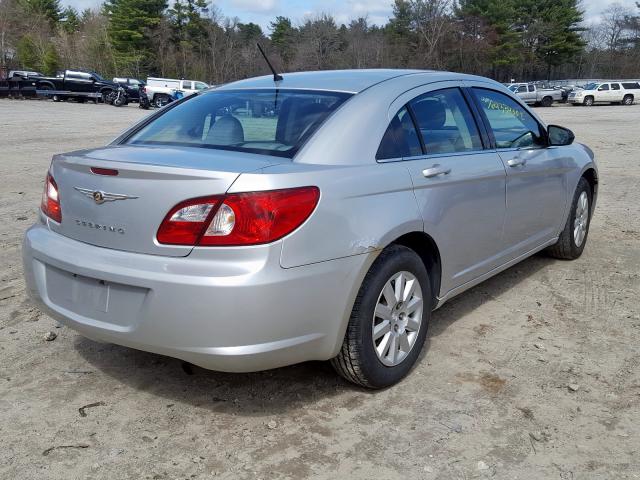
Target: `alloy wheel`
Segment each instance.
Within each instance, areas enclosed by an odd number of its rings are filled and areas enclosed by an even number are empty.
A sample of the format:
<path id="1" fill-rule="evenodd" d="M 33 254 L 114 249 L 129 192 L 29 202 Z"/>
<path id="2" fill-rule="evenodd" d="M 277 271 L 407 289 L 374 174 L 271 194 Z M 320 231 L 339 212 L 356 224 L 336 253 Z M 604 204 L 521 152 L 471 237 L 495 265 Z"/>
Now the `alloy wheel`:
<path id="1" fill-rule="evenodd" d="M 573 232 L 575 245 L 580 248 L 586 236 L 588 224 L 589 212 L 589 203 L 587 193 L 588 192 L 582 191 L 577 201 Z"/>
<path id="2" fill-rule="evenodd" d="M 392 367 L 401 364 L 411 351 L 415 344 L 422 324 L 423 308 L 422 288 L 417 278 L 409 272 L 403 271 L 397 273 L 386 282 L 378 298 L 374 313 L 372 328 L 372 337 L 374 349 L 379 360 L 386 366 Z"/>

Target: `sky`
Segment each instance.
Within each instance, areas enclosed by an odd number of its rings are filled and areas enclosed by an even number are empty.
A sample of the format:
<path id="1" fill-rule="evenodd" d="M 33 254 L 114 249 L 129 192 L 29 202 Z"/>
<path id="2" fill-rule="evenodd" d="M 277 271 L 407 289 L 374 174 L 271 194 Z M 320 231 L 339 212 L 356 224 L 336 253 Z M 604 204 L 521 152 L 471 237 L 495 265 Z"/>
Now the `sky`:
<path id="1" fill-rule="evenodd" d="M 332 14 L 338 23 L 347 23 L 352 19 L 366 15 L 370 23 L 382 25 L 387 21 L 392 12 L 392 0 L 214 0 L 213 2 L 225 17 L 237 17 L 243 22 L 253 22 L 262 26 L 266 33 L 270 33 L 268 26 L 272 19 L 279 15 L 290 17 L 295 24 L 303 23 L 306 17 L 321 13 Z M 630 8 L 635 8 L 635 0 L 619 0 L 615 1 L 597 0 L 582 0 L 582 7 L 585 11 L 585 21 L 589 23 L 597 21 L 602 11 L 612 4 L 617 3 Z M 61 4 L 74 6 L 79 10 L 98 7 L 103 0 L 61 0 Z"/>

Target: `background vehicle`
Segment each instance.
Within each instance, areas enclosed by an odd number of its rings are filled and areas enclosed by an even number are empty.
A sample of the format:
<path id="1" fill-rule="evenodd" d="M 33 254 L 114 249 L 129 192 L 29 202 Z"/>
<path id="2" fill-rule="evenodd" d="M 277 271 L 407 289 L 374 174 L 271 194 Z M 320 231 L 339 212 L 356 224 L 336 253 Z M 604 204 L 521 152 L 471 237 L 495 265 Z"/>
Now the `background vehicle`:
<path id="1" fill-rule="evenodd" d="M 35 71 L 21 70 L 10 70 L 7 79 L 10 79 L 18 77 L 22 78 L 33 77 L 43 77 L 44 75 L 40 73 Z"/>
<path id="2" fill-rule="evenodd" d="M 310 360 L 330 360 L 342 376 L 365 387 L 379 388 L 395 383 L 410 371 L 422 348 L 432 310 L 458 294 L 546 247 L 557 258 L 574 259 L 582 255 L 597 195 L 598 178 L 592 150 L 575 142 L 569 129 L 545 125 L 508 90 L 492 80 L 468 75 L 410 70 L 318 71 L 284 75 L 283 88 L 269 76 L 236 82 L 168 106 L 129 130 L 107 147 L 55 156 L 47 174 L 40 222 L 27 231 L 22 251 L 27 289 L 52 316 L 89 337 L 180 358 L 206 368 L 230 371 L 260 370 Z M 272 117 L 251 105 L 274 104 Z"/>
<path id="3" fill-rule="evenodd" d="M 533 83 L 517 83 L 509 85 L 509 89 L 515 93 L 519 97 L 527 104 L 546 107 L 550 107 L 553 103 L 562 101 L 562 91 L 558 89 L 542 89 Z"/>
<path id="4" fill-rule="evenodd" d="M 61 72 L 55 77 L 28 77 L 28 80 L 34 80 L 36 85 L 36 89 L 56 101 L 72 98 L 82 102 L 89 98 L 95 100 L 99 99 L 104 100 L 108 94 L 116 90 L 117 84 L 113 82 L 106 80 L 96 73 L 76 70 L 66 70 Z"/>
<path id="5" fill-rule="evenodd" d="M 151 107 L 151 104 L 148 97 L 146 93 L 146 87 L 142 85 L 140 85 L 138 94 L 139 98 L 139 108 L 147 110 Z"/>
<path id="6" fill-rule="evenodd" d="M 105 101 L 110 104 L 116 107 L 124 106 L 128 104 L 129 100 L 128 92 L 123 85 L 119 85 L 116 90 L 107 95 Z"/>
<path id="7" fill-rule="evenodd" d="M 149 77 L 146 83 L 146 93 L 151 103 L 159 107 L 169 103 L 174 96 L 176 90 L 182 91 L 184 96 L 207 89 L 209 86 L 204 82 L 189 80 L 183 80 Z"/>
<path id="8" fill-rule="evenodd" d="M 571 92 L 568 97 L 568 102 L 577 105 L 581 105 L 590 106 L 596 103 L 606 103 L 615 104 L 632 105 L 636 99 L 640 98 L 640 82 L 634 81 L 625 81 L 621 82 L 593 82 L 586 85 L 582 89 Z"/>
<path id="9" fill-rule="evenodd" d="M 113 77 L 113 82 L 125 88 L 129 102 L 139 102 L 139 95 L 140 87 L 145 87 L 145 82 L 138 79 L 126 77 Z"/>

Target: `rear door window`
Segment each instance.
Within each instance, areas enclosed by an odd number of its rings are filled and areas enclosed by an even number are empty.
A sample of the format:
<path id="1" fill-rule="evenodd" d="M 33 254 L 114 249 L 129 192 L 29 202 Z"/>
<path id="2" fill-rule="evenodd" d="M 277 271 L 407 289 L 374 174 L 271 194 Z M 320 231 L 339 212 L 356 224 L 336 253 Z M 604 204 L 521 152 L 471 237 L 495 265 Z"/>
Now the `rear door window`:
<path id="1" fill-rule="evenodd" d="M 450 88 L 426 93 L 412 100 L 409 104 L 414 114 L 419 131 L 427 154 L 434 154 L 476 151 L 483 148 L 479 132 L 474 119 L 462 94 L 458 88 Z"/>
<path id="2" fill-rule="evenodd" d="M 317 129 L 351 94 L 338 92 L 274 89 L 248 90 L 216 90 L 192 97 L 172 108 L 127 138 L 125 144 L 177 145 L 264 154 L 292 158 L 300 147 Z"/>
<path id="3" fill-rule="evenodd" d="M 528 91 L 530 92 L 534 92 L 535 91 L 535 87 L 533 85 L 529 85 L 528 87 Z"/>
<path id="4" fill-rule="evenodd" d="M 491 128 L 498 149 L 517 148 L 541 148 L 546 146 L 544 131 L 541 126 L 530 113 L 525 110 L 520 104 L 506 95 L 496 91 L 482 88 L 473 88 L 474 92 L 482 110 Z"/>
<path id="5" fill-rule="evenodd" d="M 405 157 L 419 156 L 423 153 L 419 138 L 412 118 L 406 106 L 401 108 L 391 121 L 384 135 L 377 151 L 376 158 L 378 160 L 399 159 Z"/>
<path id="6" fill-rule="evenodd" d="M 614 90 L 620 90 L 620 85 L 616 83 L 612 83 L 611 85 L 611 89 Z"/>

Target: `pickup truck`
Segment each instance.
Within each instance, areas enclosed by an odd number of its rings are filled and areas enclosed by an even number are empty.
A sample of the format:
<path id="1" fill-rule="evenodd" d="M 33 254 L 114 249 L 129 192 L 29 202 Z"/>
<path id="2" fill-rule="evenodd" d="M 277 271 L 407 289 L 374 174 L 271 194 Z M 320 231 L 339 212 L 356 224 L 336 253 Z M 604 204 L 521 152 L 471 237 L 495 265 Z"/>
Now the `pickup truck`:
<path id="1" fill-rule="evenodd" d="M 117 89 L 118 85 L 111 81 L 106 80 L 95 72 L 91 72 L 72 70 L 66 70 L 58 73 L 56 77 L 45 77 L 41 76 L 33 77 L 27 77 L 28 80 L 33 82 L 39 95 L 50 97 L 55 101 L 63 100 L 69 98 L 73 98 L 81 102 L 89 98 L 95 101 L 100 100 L 104 100 L 108 94 Z"/>
<path id="2" fill-rule="evenodd" d="M 632 105 L 636 99 L 640 98 L 640 82 L 636 81 L 622 81 L 618 82 L 589 83 L 580 90 L 575 90 L 570 93 L 568 97 L 568 102 L 574 105 L 581 105 L 590 106 L 596 103 L 606 103 L 615 104 Z"/>
<path id="3" fill-rule="evenodd" d="M 534 83 L 516 83 L 510 85 L 508 88 L 518 95 L 525 103 L 537 106 L 550 107 L 553 103 L 562 101 L 562 91 L 558 89 L 544 89 L 538 88 Z"/>
<path id="4" fill-rule="evenodd" d="M 200 81 L 171 79 L 152 77 L 148 77 L 146 84 L 146 93 L 151 103 L 156 106 L 160 107 L 168 103 L 174 92 L 178 90 L 182 91 L 185 96 L 192 94 L 210 87 L 205 83 Z"/>

